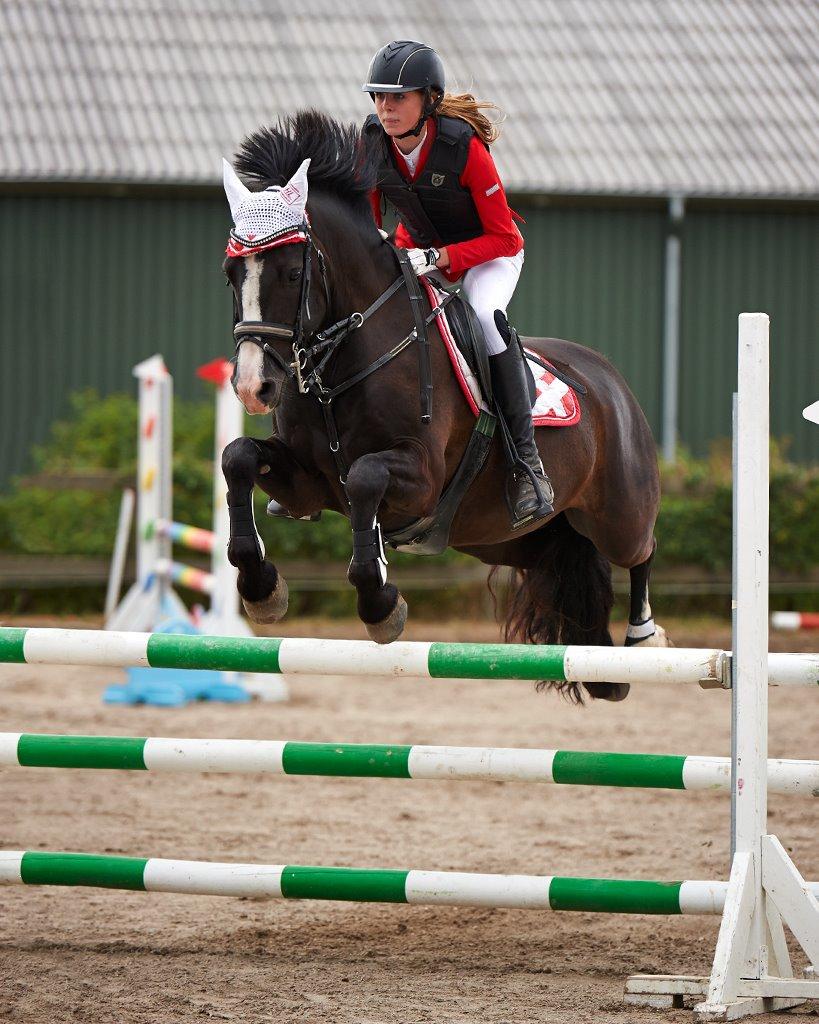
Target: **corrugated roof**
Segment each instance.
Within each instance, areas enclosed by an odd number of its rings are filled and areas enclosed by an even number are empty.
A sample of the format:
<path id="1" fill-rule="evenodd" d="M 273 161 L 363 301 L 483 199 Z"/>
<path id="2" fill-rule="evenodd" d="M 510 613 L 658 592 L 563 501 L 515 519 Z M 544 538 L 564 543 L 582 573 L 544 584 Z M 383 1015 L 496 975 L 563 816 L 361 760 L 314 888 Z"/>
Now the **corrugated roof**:
<path id="1" fill-rule="evenodd" d="M 0 178 L 8 180 L 122 180 L 130 182 L 217 183 L 221 154 L 231 154 L 244 133 L 298 107 L 317 106 L 341 118 L 359 121 L 373 108 L 358 86 L 374 50 L 390 38 L 420 38 L 439 48 L 452 84 L 499 103 L 508 117 L 495 154 L 509 190 L 557 193 L 819 196 L 819 5 L 813 0 L 458 0 L 447 4 L 424 0 L 402 7 L 366 0 L 348 6 L 333 0 L 302 0 L 302 5 L 263 0 L 4 0 L 0 4 Z"/>

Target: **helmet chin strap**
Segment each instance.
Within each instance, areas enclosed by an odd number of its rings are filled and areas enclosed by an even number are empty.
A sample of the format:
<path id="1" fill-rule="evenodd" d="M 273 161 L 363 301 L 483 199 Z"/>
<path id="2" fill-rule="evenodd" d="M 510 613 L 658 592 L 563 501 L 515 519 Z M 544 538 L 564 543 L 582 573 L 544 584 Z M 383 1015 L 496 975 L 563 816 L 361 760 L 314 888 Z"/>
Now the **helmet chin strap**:
<path id="1" fill-rule="evenodd" d="M 403 139 L 411 136 L 418 137 L 423 129 L 425 123 L 428 118 L 433 115 L 442 102 L 443 96 L 439 93 L 434 100 L 431 100 L 431 91 L 428 87 L 425 91 L 425 99 L 421 115 L 415 126 L 411 129 L 393 138 Z"/>

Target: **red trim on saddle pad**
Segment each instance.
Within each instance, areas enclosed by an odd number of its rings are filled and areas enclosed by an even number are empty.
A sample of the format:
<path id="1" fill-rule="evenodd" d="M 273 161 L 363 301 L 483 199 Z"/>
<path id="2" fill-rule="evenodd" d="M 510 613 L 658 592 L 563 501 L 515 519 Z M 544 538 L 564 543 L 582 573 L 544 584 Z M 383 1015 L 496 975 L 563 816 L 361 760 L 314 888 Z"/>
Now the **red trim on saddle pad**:
<path id="1" fill-rule="evenodd" d="M 548 361 L 536 353 L 527 350 L 528 362 L 534 376 L 537 396 L 532 412 L 534 425 L 538 427 L 544 426 L 559 427 L 576 425 L 581 420 L 581 407 L 574 390 L 556 377 L 536 360 Z M 482 400 L 478 383 L 468 370 L 457 348 L 444 312 L 436 318 L 437 329 L 450 359 L 454 373 L 469 406 L 475 416 L 479 415 Z M 438 303 L 438 292 L 423 276 L 420 280 L 426 291 L 431 309 Z"/>

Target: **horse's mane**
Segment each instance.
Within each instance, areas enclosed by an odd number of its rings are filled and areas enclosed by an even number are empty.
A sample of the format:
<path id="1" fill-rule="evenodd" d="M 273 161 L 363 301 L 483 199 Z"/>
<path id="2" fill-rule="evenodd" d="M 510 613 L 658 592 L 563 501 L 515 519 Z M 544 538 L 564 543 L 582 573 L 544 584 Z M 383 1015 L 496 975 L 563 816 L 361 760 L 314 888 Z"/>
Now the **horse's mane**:
<path id="1" fill-rule="evenodd" d="M 247 136 L 240 145 L 235 158 L 235 168 L 247 181 L 248 187 L 259 190 L 275 185 L 284 185 L 307 157 L 311 158 L 308 174 L 310 188 L 328 191 L 355 205 L 367 196 L 375 184 L 376 173 L 372 162 L 369 158 L 359 128 L 352 124 L 342 124 L 325 114 L 310 108 L 279 118 L 277 124 L 260 128 Z"/>

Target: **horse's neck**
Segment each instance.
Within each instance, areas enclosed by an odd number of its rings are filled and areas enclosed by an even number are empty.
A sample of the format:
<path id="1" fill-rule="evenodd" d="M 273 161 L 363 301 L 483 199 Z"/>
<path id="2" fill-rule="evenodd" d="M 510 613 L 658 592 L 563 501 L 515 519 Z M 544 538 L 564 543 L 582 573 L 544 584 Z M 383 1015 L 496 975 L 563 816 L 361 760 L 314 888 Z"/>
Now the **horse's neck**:
<path id="1" fill-rule="evenodd" d="M 332 313 L 336 321 L 357 312 L 364 312 L 394 281 L 399 271 L 388 245 L 384 243 L 380 246 L 359 244 L 354 252 L 343 248 L 332 258 L 334 306 Z"/>

